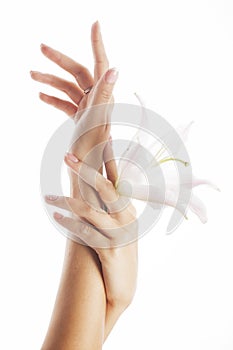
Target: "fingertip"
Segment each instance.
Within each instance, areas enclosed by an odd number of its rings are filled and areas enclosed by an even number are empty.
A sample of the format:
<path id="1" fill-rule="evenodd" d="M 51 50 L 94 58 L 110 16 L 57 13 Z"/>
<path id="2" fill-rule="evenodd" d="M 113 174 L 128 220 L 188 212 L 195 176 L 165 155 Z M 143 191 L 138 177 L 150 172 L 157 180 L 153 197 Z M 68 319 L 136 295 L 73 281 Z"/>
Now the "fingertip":
<path id="1" fill-rule="evenodd" d="M 92 24 L 91 31 L 91 37 L 92 41 L 99 40 L 101 37 L 101 33 L 100 24 L 98 20 L 96 21 Z"/>
<path id="2" fill-rule="evenodd" d="M 109 84 L 114 84 L 118 78 L 119 72 L 117 69 L 117 68 L 114 67 L 114 68 L 109 69 L 105 74 L 105 81 Z"/>
<path id="3" fill-rule="evenodd" d="M 45 44 L 41 43 L 40 45 L 40 49 L 43 54 L 47 57 L 51 55 L 54 50 L 49 46 Z"/>
<path id="4" fill-rule="evenodd" d="M 39 95 L 40 100 L 44 102 L 49 103 L 49 96 L 45 95 L 44 93 L 40 92 Z"/>
<path id="5" fill-rule="evenodd" d="M 100 25 L 99 20 L 96 20 L 92 25 L 92 29 L 99 29 L 100 31 Z"/>
<path id="6" fill-rule="evenodd" d="M 30 71 L 30 75 L 32 79 L 34 79 L 34 75 L 38 72 L 31 70 Z"/>
<path id="7" fill-rule="evenodd" d="M 70 164 L 68 159 L 66 154 L 64 157 L 64 161 L 68 167 L 71 167 L 71 164 Z"/>
<path id="8" fill-rule="evenodd" d="M 59 221 L 60 220 L 65 217 L 61 214 L 57 212 L 54 212 L 53 215 L 54 219 Z"/>
<path id="9" fill-rule="evenodd" d="M 73 163 L 78 163 L 79 161 L 77 157 L 75 155 L 68 152 L 67 152 L 65 156 L 65 158 L 70 164 L 70 162 Z"/>
<path id="10" fill-rule="evenodd" d="M 46 202 L 51 202 L 57 200 L 59 197 L 56 195 L 45 195 L 44 199 L 45 199 Z"/>
<path id="11" fill-rule="evenodd" d="M 42 51 L 47 49 L 48 48 L 49 48 L 46 44 L 42 43 L 40 44 L 40 48 Z"/>

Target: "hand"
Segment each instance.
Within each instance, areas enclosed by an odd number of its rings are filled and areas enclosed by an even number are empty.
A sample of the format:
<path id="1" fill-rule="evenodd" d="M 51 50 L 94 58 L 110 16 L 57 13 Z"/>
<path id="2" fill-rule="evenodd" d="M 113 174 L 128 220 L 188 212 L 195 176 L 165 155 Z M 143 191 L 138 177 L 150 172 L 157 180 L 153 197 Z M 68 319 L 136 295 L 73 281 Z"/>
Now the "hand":
<path id="1" fill-rule="evenodd" d="M 105 320 L 104 333 L 105 339 L 121 313 L 130 302 L 133 296 L 135 288 L 137 271 L 137 242 L 120 248 L 103 249 L 96 247 L 91 250 L 92 244 L 84 246 L 85 236 L 78 240 L 78 234 L 83 232 L 79 230 L 71 233 L 76 234 L 78 244 L 69 239 L 67 246 L 66 266 L 64 274 L 66 278 L 62 279 L 55 313 L 56 317 L 52 321 L 47 343 L 53 342 L 61 347 L 63 343 L 75 341 L 76 345 L 76 338 L 72 339 L 69 332 L 71 328 L 78 337 L 77 343 L 80 344 L 80 336 L 85 331 L 85 344 L 87 338 L 96 345 L 96 339 L 101 338 L 96 334 L 102 325 L 98 323 Z M 111 109 L 113 87 L 118 75 L 116 69 L 108 70 L 108 62 L 100 33 L 99 24 L 95 23 L 92 27 L 92 45 L 95 61 L 94 78 L 86 68 L 59 52 L 45 45 L 40 46 L 43 54 L 75 77 L 77 84 L 59 78 L 49 74 L 43 74 L 39 72 L 31 72 L 31 76 L 35 80 L 52 86 L 66 93 L 71 101 L 61 99 L 41 93 L 40 96 L 41 100 L 65 112 L 74 120 L 76 131 L 79 136 L 80 148 L 76 142 L 72 149 L 72 153 L 81 160 L 88 160 L 85 155 L 97 145 L 103 143 L 109 139 L 110 129 L 107 122 Z M 79 211 L 79 204 L 81 200 L 80 191 L 77 182 L 80 177 L 71 175 L 71 194 L 74 198 L 69 199 L 78 205 L 73 209 L 67 205 L 72 212 L 76 212 L 75 219 L 83 226 L 89 211 Z M 82 135 L 82 127 L 88 127 L 86 121 L 91 120 L 91 113 L 85 112 L 94 106 L 102 106 L 95 110 L 95 117 L 100 118 L 98 126 Z M 108 178 L 114 183 L 117 176 L 115 162 L 110 160 L 106 164 Z M 97 192 L 81 179 L 81 187 L 86 197 L 90 203 L 93 191 L 94 198 Z M 86 334 L 86 330 L 90 323 L 90 318 L 95 338 Z M 87 232 L 97 233 L 99 238 L 99 231 L 90 226 L 90 221 L 89 226 L 85 226 Z M 61 197 L 52 201 L 50 197 L 46 202 L 52 205 L 59 204 Z M 66 337 L 60 333 L 61 326 L 69 331 Z M 62 217 L 55 213 L 56 222 L 63 222 Z M 105 112 L 98 116 L 97 111 L 105 107 Z M 93 87 L 88 94 L 83 91 L 90 87 Z M 85 317 L 93 312 L 97 317 Z M 99 208 L 97 200 L 91 201 Z M 83 311 L 82 323 L 80 321 L 80 315 Z M 83 204 L 83 208 L 90 207 Z M 78 220 L 78 211 L 81 215 Z M 67 288 L 70 290 L 67 296 Z M 134 235 L 138 234 L 135 229 Z M 114 245 L 110 238 L 109 242 Z M 114 213 L 111 218 L 114 220 Z M 102 277 L 104 277 L 104 287 Z M 105 296 L 107 302 L 105 306 Z"/>
<path id="2" fill-rule="evenodd" d="M 137 225 L 134 208 L 130 202 L 125 203 L 119 196 L 112 183 L 95 170 L 77 159 L 72 155 L 68 154 L 65 158 L 65 162 L 77 176 L 98 192 L 101 199 L 107 207 L 107 212 L 98 208 L 94 208 L 89 205 L 81 190 L 81 196 L 75 199 L 66 197 L 46 196 L 46 202 L 51 205 L 70 211 L 74 214 L 72 218 L 63 216 L 59 213 L 54 213 L 54 217 L 57 222 L 74 234 L 86 244 L 95 250 L 101 262 L 107 300 L 110 305 L 116 305 L 124 308 L 128 306 L 132 299 L 135 291 L 137 272 Z M 105 170 L 108 172 L 114 172 L 114 168 L 110 166 Z M 77 216 L 84 218 L 89 224 L 78 219 Z"/>
<path id="3" fill-rule="evenodd" d="M 31 77 L 37 81 L 51 86 L 66 93 L 73 102 L 61 99 L 54 96 L 50 96 L 40 92 L 41 100 L 63 111 L 71 117 L 77 122 L 83 114 L 83 110 L 98 105 L 105 104 L 105 115 L 109 113 L 109 104 L 113 103 L 112 93 L 115 82 L 118 76 L 117 70 L 113 69 L 108 70 L 109 66 L 100 31 L 100 27 L 98 21 L 92 25 L 91 37 L 93 53 L 95 62 L 94 71 L 94 78 L 88 70 L 88 69 L 65 55 L 43 44 L 41 46 L 41 50 L 44 55 L 72 75 L 76 80 L 76 84 L 70 81 L 65 80 L 50 74 L 45 74 L 31 70 Z M 103 124 L 91 130 L 76 143 L 72 148 L 72 152 L 81 159 L 97 144 L 105 141 L 109 139 L 110 128 Z M 84 91 L 89 88 L 92 88 L 87 95 Z M 76 135 L 80 135 L 80 130 L 76 130 Z M 82 129 L 81 124 L 77 123 L 77 127 Z M 103 119 L 98 121 L 100 125 Z M 78 146 L 82 143 L 82 147 Z M 104 121 L 106 124 L 106 117 Z"/>

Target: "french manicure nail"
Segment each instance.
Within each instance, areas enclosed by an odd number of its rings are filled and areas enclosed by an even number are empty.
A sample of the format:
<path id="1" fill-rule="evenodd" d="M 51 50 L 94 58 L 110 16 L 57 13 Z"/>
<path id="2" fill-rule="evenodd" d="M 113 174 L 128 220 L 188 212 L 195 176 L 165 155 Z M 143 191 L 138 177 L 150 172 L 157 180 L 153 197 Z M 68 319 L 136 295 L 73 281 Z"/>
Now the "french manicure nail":
<path id="1" fill-rule="evenodd" d="M 66 155 L 68 159 L 74 163 L 77 163 L 79 160 L 78 161 L 77 157 L 70 153 L 67 153 Z"/>
<path id="2" fill-rule="evenodd" d="M 46 195 L 45 198 L 50 201 L 54 201 L 58 199 L 58 196 L 54 195 Z"/>
<path id="3" fill-rule="evenodd" d="M 114 84 L 116 81 L 118 77 L 118 72 L 116 68 L 113 68 L 109 70 L 106 73 L 105 77 L 105 81 L 110 84 Z"/>
<path id="4" fill-rule="evenodd" d="M 64 216 L 62 214 L 55 212 L 54 214 L 54 218 L 58 220 L 61 220 Z"/>

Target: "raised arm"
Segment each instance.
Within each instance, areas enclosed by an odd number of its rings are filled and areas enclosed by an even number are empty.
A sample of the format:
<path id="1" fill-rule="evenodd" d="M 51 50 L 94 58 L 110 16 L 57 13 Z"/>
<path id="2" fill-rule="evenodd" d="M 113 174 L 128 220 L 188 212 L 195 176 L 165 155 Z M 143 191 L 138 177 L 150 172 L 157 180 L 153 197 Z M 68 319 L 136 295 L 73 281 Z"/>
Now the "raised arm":
<path id="1" fill-rule="evenodd" d="M 98 256 L 94 250 L 89 247 L 72 241 L 68 239 L 66 249 L 63 271 L 54 309 L 49 328 L 42 349 L 100 349 L 104 340 L 108 334 L 123 308 L 119 303 L 113 304 L 106 303 L 105 287 L 103 282 L 101 265 Z M 108 72 L 108 63 L 103 44 L 98 23 L 95 23 L 92 28 L 92 43 L 95 61 L 95 73 L 93 78 L 87 69 L 61 53 L 45 45 L 41 45 L 42 52 L 50 59 L 69 72 L 75 77 L 77 84 L 72 83 L 51 75 L 33 71 L 30 73 L 33 79 L 50 85 L 65 92 L 73 102 L 64 100 L 41 93 L 40 98 L 45 102 L 65 112 L 72 117 L 90 105 L 110 102 L 113 86 L 118 74 L 114 69 Z M 88 147 L 75 147 L 74 152 L 81 160 L 89 150 L 96 143 L 100 142 L 98 129 L 91 136 L 85 139 L 89 141 L 83 143 Z M 78 178 L 71 173 L 71 194 L 74 198 L 79 196 L 79 190 L 76 182 Z M 83 91 L 92 86 L 92 90 L 88 94 Z M 109 137 L 108 131 L 104 136 L 104 141 Z M 97 92 L 94 90 L 98 86 Z"/>

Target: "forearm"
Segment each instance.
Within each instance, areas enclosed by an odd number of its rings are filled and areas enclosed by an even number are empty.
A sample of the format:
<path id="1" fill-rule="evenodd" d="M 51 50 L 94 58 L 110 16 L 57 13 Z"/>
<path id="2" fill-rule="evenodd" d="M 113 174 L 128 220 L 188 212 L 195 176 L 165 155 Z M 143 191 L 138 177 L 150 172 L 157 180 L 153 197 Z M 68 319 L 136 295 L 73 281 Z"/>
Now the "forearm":
<path id="1" fill-rule="evenodd" d="M 104 341 L 106 339 L 120 316 L 124 309 L 123 305 L 119 304 L 112 305 L 108 301 L 106 297 L 105 289 L 100 291 L 104 293 L 99 297 L 104 298 L 105 302 L 104 313 L 105 326 L 104 333 Z M 82 258 L 85 259 L 85 255 L 91 256 L 90 259 L 89 264 L 93 264 L 98 266 L 99 272 L 96 271 L 96 277 L 100 278 L 99 284 L 103 284 L 102 271 L 101 264 L 97 255 L 92 248 L 86 247 L 88 249 L 83 252 Z M 77 175 L 71 172 L 70 176 L 71 184 L 71 194 L 73 198 L 80 196 L 79 185 L 77 179 Z M 83 186 L 86 186 L 86 191 L 88 191 L 88 198 L 93 202 L 95 201 L 97 204 L 97 198 L 93 190 L 89 187 L 83 182 L 82 183 Z M 92 254 L 89 254 L 91 250 Z M 91 261 L 92 258 L 92 263 Z"/>
<path id="2" fill-rule="evenodd" d="M 62 275 L 50 324 L 42 349 L 45 350 L 84 350 L 102 349 L 104 335 L 106 307 L 106 300 L 104 286 L 99 261 L 94 251 L 87 247 L 71 241 L 67 240 L 66 250 Z"/>
<path id="3" fill-rule="evenodd" d="M 52 337 L 52 346 L 47 349 L 52 349 L 57 340 L 56 333 L 62 334 L 63 344 L 68 344 L 65 349 L 94 349 L 101 348 L 103 342 L 106 338 L 120 315 L 129 304 L 134 294 L 137 270 L 137 245 L 130 244 L 120 248 L 108 249 L 95 247 L 91 248 L 68 240 L 63 275 L 49 331 L 48 342 L 49 346 Z M 133 217 L 131 210 L 126 210 L 125 216 L 113 219 L 107 212 L 98 213 L 94 208 L 90 209 L 81 194 L 79 188 L 72 183 L 72 198 L 60 197 L 53 204 L 59 208 L 66 208 L 74 214 L 73 218 L 64 217 L 56 218 L 60 225 L 64 226 L 67 230 L 73 233 L 77 239 L 86 242 L 88 237 L 94 237 L 103 239 L 100 232 L 93 228 L 89 227 L 89 232 L 83 231 L 83 226 L 80 222 L 80 218 L 92 222 L 95 227 L 100 227 L 106 219 L 110 228 L 117 224 L 120 228 L 126 222 L 126 218 L 132 221 Z M 103 197 L 117 199 L 118 195 L 113 185 L 109 188 L 109 183 L 102 175 L 85 165 L 82 179 L 88 186 L 85 190 L 85 196 L 91 188 L 97 192 L 105 205 Z M 65 162 L 74 169 L 75 174 L 79 175 L 79 171 L 82 166 L 81 162 L 74 166 L 71 159 L 65 156 Z M 93 172 L 97 183 L 92 185 L 89 174 Z M 100 188 L 105 190 L 100 194 Z M 58 335 L 58 345 L 61 342 Z"/>

